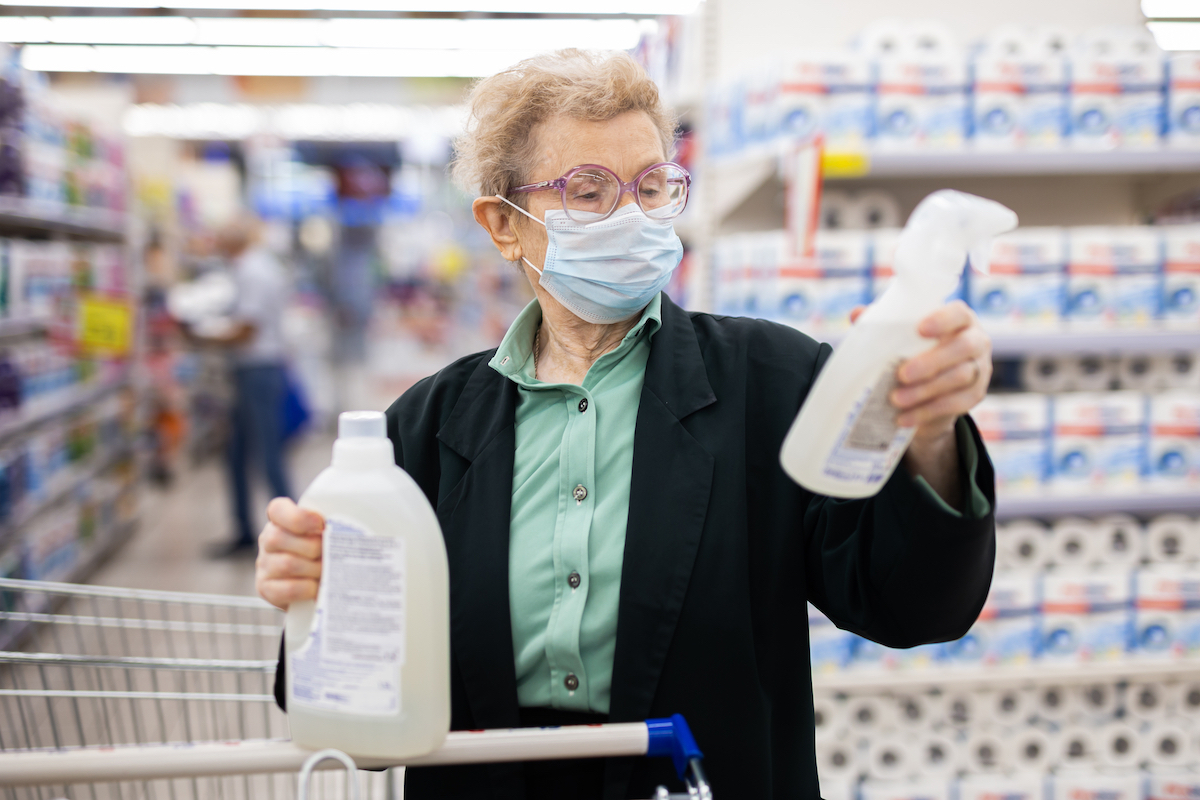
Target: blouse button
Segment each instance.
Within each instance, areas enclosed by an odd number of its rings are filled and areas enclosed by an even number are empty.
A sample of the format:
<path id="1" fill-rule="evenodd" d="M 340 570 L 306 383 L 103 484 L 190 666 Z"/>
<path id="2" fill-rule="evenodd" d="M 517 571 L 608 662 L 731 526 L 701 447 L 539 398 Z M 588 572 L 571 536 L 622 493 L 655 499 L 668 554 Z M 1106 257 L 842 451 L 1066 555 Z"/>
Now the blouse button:
<path id="1" fill-rule="evenodd" d="M 589 404 L 587 398 L 584 398 L 579 401 L 578 408 L 579 412 L 583 413 L 587 411 Z"/>
<path id="2" fill-rule="evenodd" d="M 581 584 L 581 575 L 576 571 L 572 571 L 567 578 L 567 582 L 572 589 L 577 589 Z"/>
<path id="3" fill-rule="evenodd" d="M 564 680 L 564 685 L 566 689 L 573 692 L 579 688 L 579 678 L 573 673 L 569 673 Z"/>
<path id="4" fill-rule="evenodd" d="M 576 499 L 577 503 L 581 503 L 588 495 L 587 489 L 581 484 L 575 487 L 571 495 Z"/>

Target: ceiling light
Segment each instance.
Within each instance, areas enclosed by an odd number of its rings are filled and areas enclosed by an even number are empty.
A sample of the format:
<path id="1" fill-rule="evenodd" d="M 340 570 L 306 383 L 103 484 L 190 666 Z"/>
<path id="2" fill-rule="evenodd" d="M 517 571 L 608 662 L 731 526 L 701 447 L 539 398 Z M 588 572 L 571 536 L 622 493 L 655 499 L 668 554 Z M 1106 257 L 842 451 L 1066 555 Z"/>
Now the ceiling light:
<path id="1" fill-rule="evenodd" d="M 477 77 L 494 74 L 537 52 L 508 50 L 422 50 L 335 48 L 154 46 L 99 45 L 29 45 L 22 49 L 22 66 L 32 71 L 49 72 L 88 72 L 134 74 L 189 74 L 370 77 Z"/>
<path id="2" fill-rule="evenodd" d="M 75 8 L 155 8 L 216 10 L 345 11 L 467 13 L 465 12 L 602 16 L 616 14 L 643 17 L 690 14 L 696 10 L 700 0 L 613 0 L 609 2 L 564 2 L 560 0 L 347 0 L 343 3 L 332 0 L 174 0 L 43 0 L 17 0 L 13 2 L 0 2 L 0 6 Z"/>
<path id="3" fill-rule="evenodd" d="M 656 20 L 514 19 L 365 19 L 357 18 L 303 19 L 148 17 L 67 17 L 8 17 L 0 30 L 0 41 L 19 43 L 84 44 L 307 47 L 330 46 L 345 48 L 451 50 L 521 50 L 575 47 L 598 49 L 631 49 L 637 45 L 643 35 L 657 30 Z"/>
<path id="4" fill-rule="evenodd" d="M 1149 18 L 1162 18 L 1175 19 L 1200 18 L 1200 3 L 1195 0 L 1142 0 L 1141 7 L 1143 14 Z"/>
<path id="5" fill-rule="evenodd" d="M 447 137 L 457 136 L 463 129 L 467 111 L 464 107 L 452 106 L 429 108 L 374 104 L 253 106 L 245 104 L 200 103 L 184 105 L 141 104 L 130 107 L 125 113 L 123 127 L 126 134 L 136 137 L 159 136 L 184 139 L 244 139 L 254 135 L 268 135 L 288 140 L 324 139 L 331 140 L 400 141 L 417 132 Z"/>
<path id="6" fill-rule="evenodd" d="M 1147 26 L 1161 49 L 1168 51 L 1179 51 L 1200 50 L 1200 21 L 1183 21 L 1179 22 L 1149 21 Z"/>

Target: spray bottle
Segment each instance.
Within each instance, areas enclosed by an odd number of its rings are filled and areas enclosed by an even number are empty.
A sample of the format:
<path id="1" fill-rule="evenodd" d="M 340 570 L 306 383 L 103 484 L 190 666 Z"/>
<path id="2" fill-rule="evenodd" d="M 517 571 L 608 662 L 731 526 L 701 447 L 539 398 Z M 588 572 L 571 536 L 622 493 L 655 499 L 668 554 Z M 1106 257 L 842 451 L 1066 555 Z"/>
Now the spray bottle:
<path id="1" fill-rule="evenodd" d="M 993 201 L 951 190 L 940 190 L 925 198 L 912 213 L 900 237 L 895 256 L 895 279 L 881 297 L 866 309 L 819 374 L 783 444 L 781 462 L 788 475 L 812 492 L 841 499 L 874 496 L 891 475 L 916 431 L 896 425 L 897 412 L 888 399 L 896 384 L 896 371 L 903 362 L 931 347 L 931 342 L 917 334 L 918 323 L 939 307 L 956 288 L 967 256 L 976 270 L 986 271 L 993 237 L 1017 227 L 1016 213 Z"/>
<path id="2" fill-rule="evenodd" d="M 316 601 L 297 602 L 288 609 L 285 634 L 288 718 L 293 742 L 308 749 L 337 748 L 352 756 L 400 759 L 426 754 L 440 746 L 448 733 L 450 717 L 449 664 L 449 599 L 447 555 L 437 518 L 425 495 L 408 474 L 395 465 L 392 445 L 386 434 L 384 414 L 376 412 L 341 413 L 331 466 L 320 473 L 299 500 L 299 505 L 324 515 L 322 574 Z"/>

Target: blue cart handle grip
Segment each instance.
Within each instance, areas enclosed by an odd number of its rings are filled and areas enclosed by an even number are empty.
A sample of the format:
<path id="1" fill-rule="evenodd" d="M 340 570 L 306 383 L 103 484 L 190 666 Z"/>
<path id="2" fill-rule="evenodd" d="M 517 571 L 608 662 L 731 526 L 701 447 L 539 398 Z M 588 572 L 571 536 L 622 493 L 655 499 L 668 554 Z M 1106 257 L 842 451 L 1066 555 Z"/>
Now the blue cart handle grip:
<path id="1" fill-rule="evenodd" d="M 704 756 L 698 747 L 687 723 L 682 715 L 676 714 L 667 719 L 646 720 L 649 736 L 647 756 L 671 756 L 679 777 L 683 779 L 692 760 L 700 760 Z"/>

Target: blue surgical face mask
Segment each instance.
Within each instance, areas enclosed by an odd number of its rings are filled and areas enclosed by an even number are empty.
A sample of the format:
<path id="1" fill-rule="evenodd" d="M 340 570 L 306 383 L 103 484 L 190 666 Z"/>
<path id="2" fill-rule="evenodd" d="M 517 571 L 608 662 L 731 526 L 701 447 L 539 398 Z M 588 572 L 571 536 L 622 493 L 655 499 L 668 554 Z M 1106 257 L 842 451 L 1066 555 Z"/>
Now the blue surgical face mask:
<path id="1" fill-rule="evenodd" d="M 672 226 L 651 220 L 636 204 L 629 204 L 602 221 L 587 223 L 574 222 L 561 210 L 547 210 L 544 223 L 501 196 L 500 199 L 547 228 L 548 244 L 544 265 L 540 270 L 526 259 L 521 259 L 539 274 L 539 283 L 547 292 L 578 317 L 593 324 L 608 324 L 626 320 L 642 310 L 668 283 L 683 254 L 683 247 Z"/>

